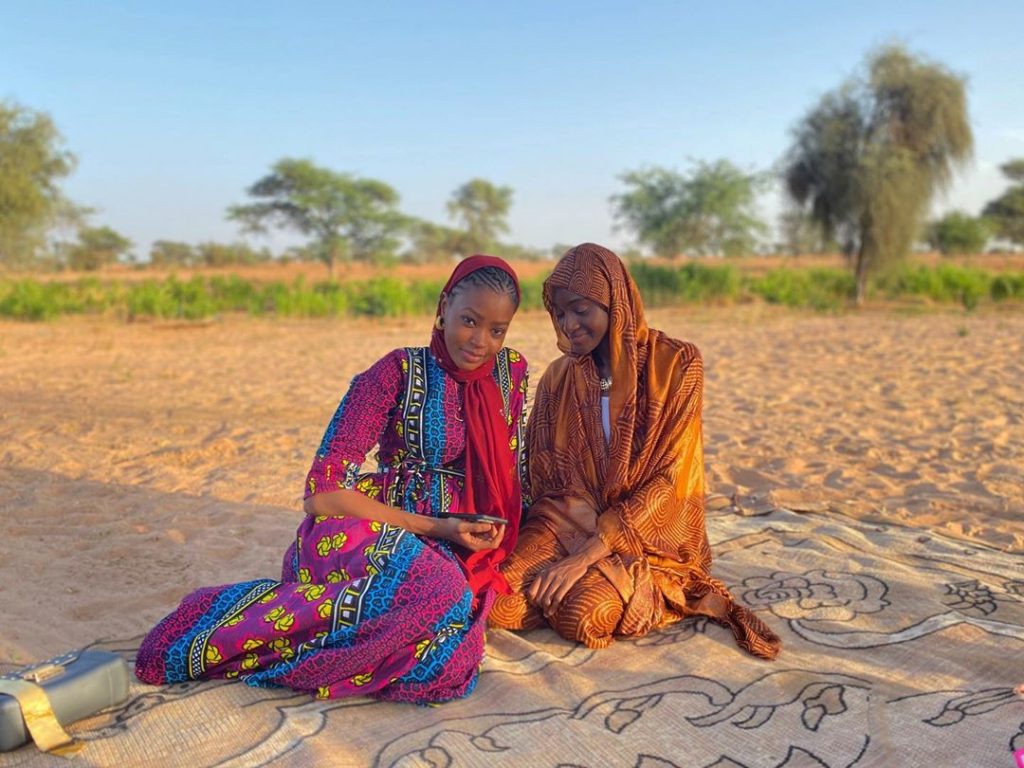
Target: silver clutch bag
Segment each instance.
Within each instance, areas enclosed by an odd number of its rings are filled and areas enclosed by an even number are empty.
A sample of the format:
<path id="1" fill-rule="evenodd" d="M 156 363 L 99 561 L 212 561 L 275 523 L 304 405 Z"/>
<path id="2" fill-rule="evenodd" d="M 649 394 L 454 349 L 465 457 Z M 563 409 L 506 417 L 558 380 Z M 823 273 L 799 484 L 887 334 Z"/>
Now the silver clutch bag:
<path id="1" fill-rule="evenodd" d="M 15 749 L 31 739 L 43 751 L 68 751 L 74 740 L 64 731 L 64 726 L 94 714 L 102 709 L 121 703 L 127 698 L 129 679 L 127 664 L 119 655 L 103 650 L 76 651 L 0 676 L 0 752 Z"/>

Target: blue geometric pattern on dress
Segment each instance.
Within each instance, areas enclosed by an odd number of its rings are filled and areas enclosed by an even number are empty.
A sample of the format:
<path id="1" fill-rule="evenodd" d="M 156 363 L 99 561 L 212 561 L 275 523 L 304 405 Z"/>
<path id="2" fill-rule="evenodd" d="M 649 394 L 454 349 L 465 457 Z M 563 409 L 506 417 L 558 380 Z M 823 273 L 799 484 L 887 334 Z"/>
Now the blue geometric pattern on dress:
<path id="1" fill-rule="evenodd" d="M 311 655 L 315 655 L 321 648 L 335 649 L 350 646 L 365 621 L 381 616 L 390 609 L 397 589 L 405 579 L 412 563 L 423 551 L 424 543 L 413 535 L 404 535 L 397 541 L 397 549 L 386 561 L 386 568 L 383 572 L 368 578 L 363 601 L 363 610 L 358 623 L 337 630 L 310 644 L 301 646 L 294 658 L 246 675 L 240 675 L 240 679 L 253 687 L 267 687 L 275 685 L 274 680 L 286 674 Z"/>
<path id="2" fill-rule="evenodd" d="M 445 389 L 449 386 L 458 386 L 442 369 L 432 354 L 427 354 L 424 360 L 427 380 L 426 395 L 423 412 L 424 452 L 423 458 L 429 466 L 442 466 L 445 457 L 446 437 L 444 399 Z"/>
<path id="3" fill-rule="evenodd" d="M 422 683 L 427 682 L 438 676 L 453 655 L 471 626 L 471 611 L 472 595 L 467 586 L 461 600 L 453 605 L 433 629 L 434 635 L 430 645 L 419 662 L 408 672 L 399 679 L 399 683 Z"/>
<path id="4" fill-rule="evenodd" d="M 438 364 L 432 354 L 427 354 L 425 362 L 428 383 L 434 386 L 427 386 L 427 396 L 423 416 L 424 445 L 428 464 L 439 467 L 444 458 L 444 452 L 447 438 L 446 417 L 444 406 L 444 392 L 449 383 L 449 377 Z M 427 489 L 431 514 L 435 516 L 446 510 L 442 496 L 443 477 L 437 473 L 430 473 Z M 451 386 L 459 386 L 452 380 Z"/>
<path id="5" fill-rule="evenodd" d="M 235 606 L 242 602 L 255 590 L 265 592 L 263 588 L 269 585 L 276 587 L 279 583 L 265 578 L 231 585 L 218 595 L 210 609 L 191 627 L 189 631 L 172 644 L 165 654 L 166 678 L 167 683 L 184 682 L 194 678 L 189 677 L 189 651 L 194 639 L 203 633 L 214 628 L 232 613 L 238 612 Z"/>

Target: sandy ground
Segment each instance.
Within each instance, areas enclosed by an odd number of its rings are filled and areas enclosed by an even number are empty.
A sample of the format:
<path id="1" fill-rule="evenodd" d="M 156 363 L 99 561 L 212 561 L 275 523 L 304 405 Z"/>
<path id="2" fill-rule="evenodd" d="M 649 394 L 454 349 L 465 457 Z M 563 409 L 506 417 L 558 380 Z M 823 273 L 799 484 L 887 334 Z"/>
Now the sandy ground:
<path id="1" fill-rule="evenodd" d="M 234 317 L 203 325 L 118 324 L 112 321 L 64 320 L 47 325 L 0 324 L 0 661 L 30 661 L 97 639 L 139 637 L 194 587 L 278 574 L 281 557 L 299 520 L 302 482 L 313 451 L 350 378 L 393 347 L 426 342 L 429 321 L 271 321 Z M 713 514 L 757 514 L 777 505 L 809 513 L 837 513 L 897 522 L 975 540 L 1006 551 L 1024 554 L 1024 312 L 898 314 L 878 312 L 834 317 L 777 311 L 756 307 L 652 311 L 651 324 L 700 345 L 706 360 L 705 432 L 709 501 Z M 548 317 L 531 313 L 516 319 L 509 341 L 529 358 L 535 380 L 556 353 Z"/>

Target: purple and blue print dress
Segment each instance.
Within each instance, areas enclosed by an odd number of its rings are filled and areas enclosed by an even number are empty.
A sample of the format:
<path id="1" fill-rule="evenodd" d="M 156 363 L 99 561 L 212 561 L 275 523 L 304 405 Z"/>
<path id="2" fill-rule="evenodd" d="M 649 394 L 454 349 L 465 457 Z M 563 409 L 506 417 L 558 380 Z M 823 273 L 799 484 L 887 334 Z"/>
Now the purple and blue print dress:
<path id="1" fill-rule="evenodd" d="M 382 699 L 434 703 L 468 695 L 474 688 L 483 654 L 486 619 L 494 595 L 490 590 L 475 602 L 461 567 L 446 541 L 417 536 L 397 526 L 350 517 L 305 516 L 284 559 L 282 577 L 200 589 L 190 595 L 149 633 L 139 650 L 135 673 L 145 682 L 156 684 L 213 678 L 238 678 L 257 686 L 285 686 L 324 698 L 370 694 Z M 397 349 L 355 378 L 330 423 L 306 480 L 305 497 L 345 487 L 409 512 L 433 517 L 444 511 L 459 512 L 464 486 L 465 429 L 462 420 L 462 386 L 442 370 L 428 348 Z M 507 347 L 498 353 L 493 374 L 502 393 L 509 445 L 522 474 L 526 472 L 522 418 L 527 386 L 527 361 Z M 379 445 L 377 472 L 361 473 L 361 466 L 374 445 Z"/>

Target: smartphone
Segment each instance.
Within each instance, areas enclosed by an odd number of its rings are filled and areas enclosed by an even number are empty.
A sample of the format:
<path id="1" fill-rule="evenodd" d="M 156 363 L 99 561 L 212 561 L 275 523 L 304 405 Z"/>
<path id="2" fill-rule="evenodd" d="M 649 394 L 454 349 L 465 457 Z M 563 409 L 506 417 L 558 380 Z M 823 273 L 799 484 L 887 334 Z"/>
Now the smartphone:
<path id="1" fill-rule="evenodd" d="M 506 525 L 508 521 L 499 517 L 482 514 L 441 513 L 437 516 L 440 518 L 454 518 L 470 522 L 482 522 L 501 525 Z"/>

